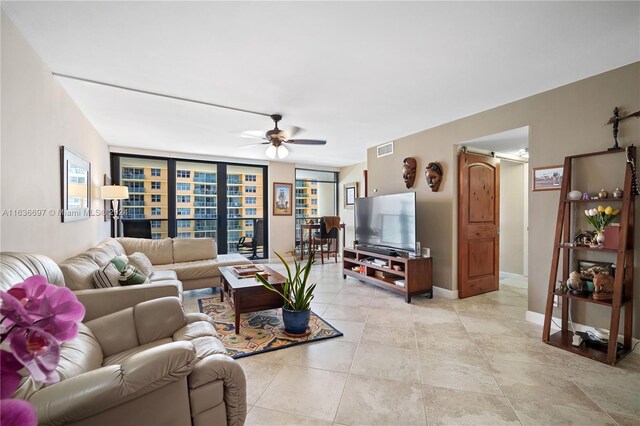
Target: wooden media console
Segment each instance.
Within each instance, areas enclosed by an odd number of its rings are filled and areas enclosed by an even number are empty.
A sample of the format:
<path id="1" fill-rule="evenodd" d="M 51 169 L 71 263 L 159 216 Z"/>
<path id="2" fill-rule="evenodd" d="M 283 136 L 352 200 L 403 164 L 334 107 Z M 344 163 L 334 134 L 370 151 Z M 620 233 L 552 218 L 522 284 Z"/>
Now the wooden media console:
<path id="1" fill-rule="evenodd" d="M 343 248 L 343 278 L 349 276 L 399 294 L 403 294 L 407 303 L 411 303 L 411 295 L 426 294 L 428 298 L 433 298 L 432 281 L 432 257 L 413 257 L 390 256 L 358 249 Z M 404 287 L 395 283 L 404 279 Z"/>

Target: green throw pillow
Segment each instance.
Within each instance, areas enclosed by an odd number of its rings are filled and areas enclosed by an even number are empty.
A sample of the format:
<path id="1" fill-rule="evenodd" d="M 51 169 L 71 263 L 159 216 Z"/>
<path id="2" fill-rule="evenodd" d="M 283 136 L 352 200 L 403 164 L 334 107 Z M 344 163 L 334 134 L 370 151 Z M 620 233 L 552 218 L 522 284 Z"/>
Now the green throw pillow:
<path id="1" fill-rule="evenodd" d="M 139 271 L 130 265 L 126 265 L 125 269 L 121 273 L 119 277 L 119 281 L 120 285 L 124 286 L 142 284 L 147 282 L 147 277 Z"/>
<path id="2" fill-rule="evenodd" d="M 114 257 L 110 262 L 115 266 L 118 271 L 122 274 L 125 270 L 128 265 L 126 261 L 123 258 L 119 257 Z"/>

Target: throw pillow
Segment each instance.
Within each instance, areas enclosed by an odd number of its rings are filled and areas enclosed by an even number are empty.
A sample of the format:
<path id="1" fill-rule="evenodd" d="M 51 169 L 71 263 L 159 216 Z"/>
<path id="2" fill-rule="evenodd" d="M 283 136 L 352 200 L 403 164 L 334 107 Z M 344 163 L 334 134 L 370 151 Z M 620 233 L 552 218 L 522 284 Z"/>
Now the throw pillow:
<path id="1" fill-rule="evenodd" d="M 110 262 L 105 265 L 97 270 L 93 275 L 93 283 L 95 288 L 104 288 L 115 287 L 120 286 L 119 279 L 120 273 L 114 263 Z"/>
<path id="2" fill-rule="evenodd" d="M 135 252 L 129 256 L 129 264 L 135 268 L 147 277 L 150 277 L 153 272 L 153 267 L 151 262 L 145 254 L 140 252 Z"/>
<path id="3" fill-rule="evenodd" d="M 128 262 L 125 257 L 118 256 L 110 260 L 110 263 L 112 263 L 120 273 L 123 273 L 128 264 Z"/>
<path id="4" fill-rule="evenodd" d="M 128 264 L 125 269 L 118 278 L 120 285 L 125 286 L 131 285 L 142 284 L 148 282 L 147 277 L 135 268 Z"/>

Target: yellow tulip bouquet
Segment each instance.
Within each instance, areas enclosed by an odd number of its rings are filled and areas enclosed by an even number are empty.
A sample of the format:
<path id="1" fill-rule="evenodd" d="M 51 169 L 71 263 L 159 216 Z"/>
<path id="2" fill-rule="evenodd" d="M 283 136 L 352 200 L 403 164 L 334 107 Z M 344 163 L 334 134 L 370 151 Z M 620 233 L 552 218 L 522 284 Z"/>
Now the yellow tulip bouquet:
<path id="1" fill-rule="evenodd" d="M 594 227 L 597 233 L 602 233 L 607 225 L 609 225 L 618 214 L 619 214 L 620 210 L 618 209 L 614 209 L 610 206 L 604 207 L 600 204 L 597 208 L 589 209 L 585 210 L 585 216 L 588 223 Z"/>

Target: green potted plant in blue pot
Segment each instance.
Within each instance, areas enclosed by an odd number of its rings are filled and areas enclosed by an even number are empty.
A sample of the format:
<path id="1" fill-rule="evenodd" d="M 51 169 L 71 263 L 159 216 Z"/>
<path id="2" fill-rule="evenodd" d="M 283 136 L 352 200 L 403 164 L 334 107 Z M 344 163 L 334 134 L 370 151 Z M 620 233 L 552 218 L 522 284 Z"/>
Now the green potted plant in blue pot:
<path id="1" fill-rule="evenodd" d="M 309 285 L 308 280 L 314 260 L 314 253 L 311 252 L 305 265 L 303 266 L 299 263 L 294 254 L 294 265 L 293 270 L 279 253 L 275 253 L 286 268 L 287 274 L 286 280 L 282 286 L 282 291 L 271 284 L 262 276 L 257 273 L 256 277 L 266 288 L 279 294 L 283 297 L 284 303 L 282 310 L 282 315 L 286 333 L 293 335 L 302 335 L 306 333 L 310 319 L 310 304 L 314 296 L 313 293 L 316 287 L 315 283 Z"/>

